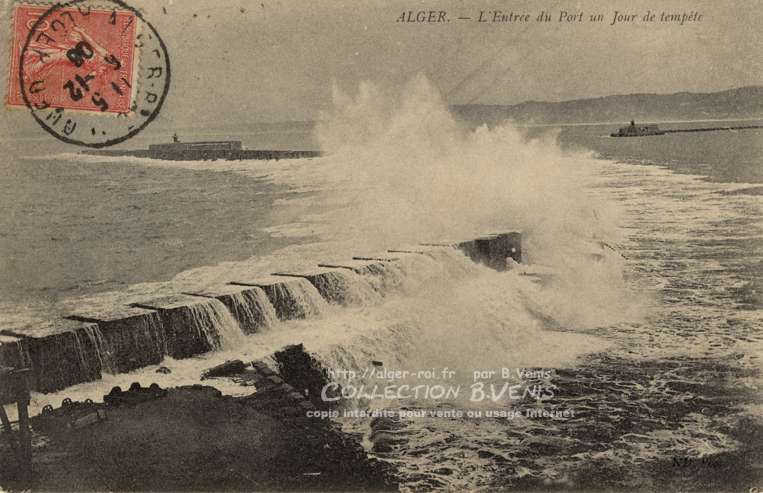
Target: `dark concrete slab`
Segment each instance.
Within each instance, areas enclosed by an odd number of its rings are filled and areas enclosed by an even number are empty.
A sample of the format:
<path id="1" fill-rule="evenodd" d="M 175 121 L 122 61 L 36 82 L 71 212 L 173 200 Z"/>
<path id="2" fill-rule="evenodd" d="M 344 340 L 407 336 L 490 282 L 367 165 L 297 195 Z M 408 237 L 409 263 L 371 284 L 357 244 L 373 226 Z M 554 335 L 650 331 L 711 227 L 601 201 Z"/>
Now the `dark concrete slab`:
<path id="1" fill-rule="evenodd" d="M 97 324 L 109 353 L 108 367 L 103 369 L 111 373 L 121 373 L 154 364 L 158 364 L 166 354 L 164 345 L 165 337 L 160 317 L 155 310 L 126 305 L 116 305 L 107 307 L 79 307 L 68 318 L 73 320 L 96 323 Z"/>
<path id="2" fill-rule="evenodd" d="M 93 323 L 63 319 L 56 319 L 1 332 L 5 335 L 17 339 L 16 353 L 20 359 L 19 365 L 31 368 L 30 389 L 41 392 L 52 392 L 77 384 L 101 379 L 103 360 L 107 356 L 97 325 Z"/>
<path id="3" fill-rule="evenodd" d="M 350 269 L 359 274 L 379 274 L 383 273 L 385 266 L 385 261 L 379 260 L 356 260 L 349 260 L 317 264 L 321 267 Z"/>
<path id="4" fill-rule="evenodd" d="M 230 284 L 226 284 L 209 288 L 196 292 L 185 293 L 191 295 L 217 299 L 225 305 L 239 324 L 244 333 L 257 333 L 272 322 L 270 314 L 275 310 L 261 287 Z"/>
<path id="5" fill-rule="evenodd" d="M 210 298 L 179 294 L 142 301 L 132 304 L 133 307 L 151 310 L 156 310 L 163 329 L 163 347 L 166 354 L 177 359 L 186 358 L 213 350 L 220 345 L 220 335 L 214 321 L 206 309 L 213 302 Z"/>
<path id="6" fill-rule="evenodd" d="M 503 271 L 507 269 L 507 263 L 506 259 L 510 258 L 521 264 L 522 256 L 522 240 L 521 233 L 515 232 L 486 235 L 477 239 L 463 242 L 458 245 L 461 250 L 474 261 L 484 264 L 496 270 Z"/>
<path id="7" fill-rule="evenodd" d="M 289 277 L 297 277 L 307 279 L 314 286 L 324 299 L 330 303 L 346 305 L 351 297 L 349 292 L 350 287 L 347 281 L 347 269 L 322 267 L 313 267 L 305 270 L 274 273 L 273 275 Z"/>
<path id="8" fill-rule="evenodd" d="M 320 310 L 317 301 L 323 302 L 323 300 L 314 300 L 305 291 L 314 288 L 307 279 L 299 277 L 269 275 L 271 276 L 254 277 L 250 279 L 244 278 L 234 281 L 230 284 L 259 287 L 264 291 L 274 308 L 279 319 L 284 320 L 300 319 L 317 314 Z"/>

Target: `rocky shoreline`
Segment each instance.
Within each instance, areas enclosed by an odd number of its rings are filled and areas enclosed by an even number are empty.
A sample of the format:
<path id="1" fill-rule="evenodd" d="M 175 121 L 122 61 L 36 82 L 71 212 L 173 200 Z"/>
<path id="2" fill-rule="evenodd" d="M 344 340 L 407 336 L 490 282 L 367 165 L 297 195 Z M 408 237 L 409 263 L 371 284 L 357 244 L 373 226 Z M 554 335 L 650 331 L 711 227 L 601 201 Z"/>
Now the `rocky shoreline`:
<path id="1" fill-rule="evenodd" d="M 328 420 L 306 417 L 306 410 L 312 406 L 275 375 L 263 378 L 255 370 L 236 376 L 245 384 L 259 377 L 258 392 L 246 397 L 224 396 L 212 386 L 197 385 L 168 389 L 131 387 L 128 391 L 114 392 L 105 397 L 106 403 L 69 403 L 33 418 L 33 473 L 29 483 L 22 482 L 11 451 L 4 441 L 0 448 L 4 466 L 0 481 L 0 488 L 8 490 L 61 491 L 134 491 L 307 490 L 376 491 L 397 489 L 390 466 L 369 457 L 357 439 L 344 433 Z"/>

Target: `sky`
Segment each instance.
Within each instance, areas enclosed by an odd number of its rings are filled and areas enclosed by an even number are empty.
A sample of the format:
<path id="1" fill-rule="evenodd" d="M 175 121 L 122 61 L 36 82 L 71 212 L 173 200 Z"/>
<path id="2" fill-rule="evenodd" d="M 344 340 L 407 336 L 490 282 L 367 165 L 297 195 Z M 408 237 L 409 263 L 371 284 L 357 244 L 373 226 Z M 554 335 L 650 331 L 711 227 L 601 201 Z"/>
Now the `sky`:
<path id="1" fill-rule="evenodd" d="M 755 1 L 653 0 L 600 1 L 596 0 L 491 1 L 273 0 L 127 0 L 142 11 L 167 43 L 174 76 L 161 119 L 180 125 L 316 119 L 331 106 L 333 85 L 352 93 L 361 81 L 371 81 L 383 87 L 398 87 L 417 73 L 425 73 L 450 103 L 512 104 L 528 100 L 561 100 L 640 92 L 669 93 L 683 91 L 706 92 L 762 83 L 763 73 L 761 50 L 763 11 Z M 610 24 L 615 11 L 643 16 L 649 9 L 657 14 L 701 12 L 703 20 L 682 25 L 658 23 Z M 530 23 L 478 23 L 479 11 L 497 10 L 531 14 Z M 396 22 L 405 11 L 445 11 L 451 22 L 437 23 Z M 561 10 L 573 14 L 583 11 L 584 22 L 558 22 Z M 541 23 L 534 21 L 541 9 L 551 13 L 552 22 Z M 604 22 L 588 23 L 589 14 L 603 13 Z M 2 30 L 2 52 L 7 54 L 8 30 Z M 4 0 L 4 13 L 7 17 L 12 1 Z"/>

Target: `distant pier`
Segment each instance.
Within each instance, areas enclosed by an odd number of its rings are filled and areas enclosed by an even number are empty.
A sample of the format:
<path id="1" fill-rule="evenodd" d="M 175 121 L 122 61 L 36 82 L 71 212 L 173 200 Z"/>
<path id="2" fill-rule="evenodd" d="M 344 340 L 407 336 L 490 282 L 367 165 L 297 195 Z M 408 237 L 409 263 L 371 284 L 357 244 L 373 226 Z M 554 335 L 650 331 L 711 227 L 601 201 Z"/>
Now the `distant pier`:
<path id="1" fill-rule="evenodd" d="M 752 129 L 758 129 L 763 128 L 763 125 L 749 125 L 737 126 L 715 127 L 677 129 L 660 129 L 657 124 L 640 125 L 636 125 L 634 120 L 631 120 L 630 125 L 625 127 L 621 127 L 618 131 L 610 134 L 611 137 L 631 137 L 654 136 L 663 135 L 671 133 L 705 132 L 714 131 L 726 131 Z"/>
<path id="2" fill-rule="evenodd" d="M 298 159 L 319 157 L 323 154 L 319 151 L 303 150 L 279 150 L 245 149 L 240 141 L 209 141 L 181 142 L 176 133 L 171 143 L 150 144 L 148 149 L 122 150 L 104 149 L 80 151 L 84 154 L 107 156 L 123 156 L 178 161 L 221 160 L 265 160 Z"/>
<path id="3" fill-rule="evenodd" d="M 743 130 L 748 129 L 759 129 L 763 128 L 763 125 L 748 125 L 744 126 L 740 126 L 718 127 L 696 128 L 684 129 L 667 129 L 662 132 L 666 133 L 677 133 L 696 132 L 719 131 Z"/>

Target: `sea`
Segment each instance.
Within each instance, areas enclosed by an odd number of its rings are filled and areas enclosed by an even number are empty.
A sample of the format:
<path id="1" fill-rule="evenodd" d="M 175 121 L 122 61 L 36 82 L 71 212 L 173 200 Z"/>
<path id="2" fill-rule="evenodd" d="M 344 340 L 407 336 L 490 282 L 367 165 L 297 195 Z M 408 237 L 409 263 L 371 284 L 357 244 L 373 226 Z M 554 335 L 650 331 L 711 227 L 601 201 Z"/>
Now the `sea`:
<path id="1" fill-rule="evenodd" d="M 322 149 L 324 157 L 298 160 L 185 162 L 81 155 L 75 147 L 63 147 L 42 134 L 3 140 L 6 157 L 0 163 L 0 314 L 4 330 L 32 325 L 87 307 L 123 304 L 222 285 L 237 278 L 303 268 L 428 242 L 458 241 L 501 231 L 522 230 L 524 263 L 500 273 L 474 263 L 455 250 L 432 247 L 426 254 L 406 254 L 378 280 L 352 275 L 350 307 L 312 299 L 316 317 L 272 324 L 260 333 L 237 337 L 219 351 L 184 360 L 164 360 L 173 373 L 161 374 L 153 367 L 48 394 L 33 394 L 32 408 L 59 404 L 63 397 L 100 399 L 113 386 L 138 381 L 166 386 L 198 382 L 201 370 L 230 358 L 265 359 L 287 344 L 301 343 L 347 392 L 341 413 L 328 418 L 363 443 L 371 455 L 394 466 L 402 491 L 587 490 L 747 491 L 761 486 L 763 298 L 763 135 L 761 130 L 682 133 L 636 138 L 610 138 L 620 123 L 529 126 L 510 122 L 493 127 L 467 127 L 456 119 L 431 84 L 418 79 L 395 95 L 369 86 L 337 100 L 335 109 L 319 122 L 183 129 L 185 140 L 240 139 L 247 147 Z M 149 129 L 123 146 L 134 149 L 169 137 Z M 252 390 L 222 379 L 205 381 L 240 396 Z M 717 122 L 659 122 L 663 128 L 717 127 Z"/>

